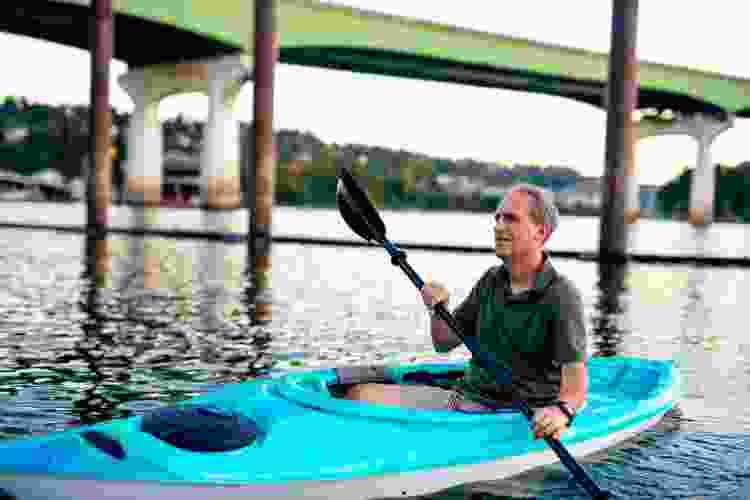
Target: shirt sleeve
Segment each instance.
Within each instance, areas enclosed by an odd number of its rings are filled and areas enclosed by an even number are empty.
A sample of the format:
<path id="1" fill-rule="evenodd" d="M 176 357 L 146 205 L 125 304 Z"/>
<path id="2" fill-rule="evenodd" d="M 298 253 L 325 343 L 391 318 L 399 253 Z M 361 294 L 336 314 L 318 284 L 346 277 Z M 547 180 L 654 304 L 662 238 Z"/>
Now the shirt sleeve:
<path id="1" fill-rule="evenodd" d="M 581 294 L 571 282 L 563 282 L 564 284 L 559 292 L 555 317 L 552 319 L 554 339 L 553 344 L 553 360 L 560 365 L 575 362 L 586 361 L 587 341 Z"/>
<path id="2" fill-rule="evenodd" d="M 493 275 L 493 268 L 490 268 L 475 284 L 470 292 L 456 308 L 453 314 L 460 327 L 463 334 L 467 336 L 474 336 L 476 335 L 479 312 L 481 301 L 481 292 L 484 287 L 488 285 Z"/>

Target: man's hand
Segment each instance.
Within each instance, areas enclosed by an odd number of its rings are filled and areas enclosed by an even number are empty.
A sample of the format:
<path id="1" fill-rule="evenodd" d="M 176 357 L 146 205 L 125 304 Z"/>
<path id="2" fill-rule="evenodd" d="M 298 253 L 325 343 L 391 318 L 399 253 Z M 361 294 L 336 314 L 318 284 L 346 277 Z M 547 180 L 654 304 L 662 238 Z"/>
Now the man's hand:
<path id="1" fill-rule="evenodd" d="M 561 433 L 567 430 L 568 418 L 558 406 L 549 406 L 536 409 L 534 413 L 532 430 L 535 440 L 543 437 L 550 436 L 559 441 Z"/>
<path id="2" fill-rule="evenodd" d="M 443 353 L 448 352 L 462 343 L 462 340 L 453 332 L 448 324 L 441 318 L 435 315 L 432 308 L 438 303 L 442 303 L 447 309 L 450 296 L 448 290 L 442 285 L 436 282 L 430 282 L 424 284 L 421 290 L 420 290 L 423 302 L 430 310 L 430 334 L 432 338 L 433 345 L 438 353 Z"/>
<path id="3" fill-rule="evenodd" d="M 442 302 L 447 306 L 450 296 L 449 292 L 442 284 L 433 281 L 429 283 L 425 283 L 421 291 L 422 299 L 424 304 L 429 307 L 434 307 L 437 303 Z"/>

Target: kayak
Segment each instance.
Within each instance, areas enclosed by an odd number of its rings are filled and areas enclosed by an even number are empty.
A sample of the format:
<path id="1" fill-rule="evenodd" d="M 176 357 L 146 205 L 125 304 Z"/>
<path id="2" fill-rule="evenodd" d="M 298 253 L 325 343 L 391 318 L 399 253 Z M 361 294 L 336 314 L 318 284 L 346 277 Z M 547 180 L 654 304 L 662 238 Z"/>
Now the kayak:
<path id="1" fill-rule="evenodd" d="M 459 485 L 509 477 L 535 467 L 555 463 L 558 459 L 543 440 L 534 440 L 524 415 L 513 409 L 501 409 L 493 413 L 465 413 L 454 411 L 401 408 L 341 399 L 347 384 L 365 381 L 405 384 L 424 383 L 449 387 L 461 374 L 468 360 L 426 359 L 404 363 L 294 371 L 275 377 L 228 385 L 214 391 L 145 414 L 42 435 L 0 441 L 0 498 L 20 500 L 106 498 L 212 499 L 271 498 L 367 499 L 424 495 Z M 614 445 L 656 424 L 675 405 L 677 388 L 673 362 L 620 356 L 589 359 L 589 398 L 561 441 L 575 458 L 584 456 Z"/>

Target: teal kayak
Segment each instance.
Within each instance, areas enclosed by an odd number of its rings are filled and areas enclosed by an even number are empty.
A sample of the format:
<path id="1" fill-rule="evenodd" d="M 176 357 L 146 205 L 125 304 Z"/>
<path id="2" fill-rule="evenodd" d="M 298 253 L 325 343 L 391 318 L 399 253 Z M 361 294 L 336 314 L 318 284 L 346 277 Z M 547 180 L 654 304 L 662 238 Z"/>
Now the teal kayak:
<path id="1" fill-rule="evenodd" d="M 521 413 L 510 408 L 482 414 L 439 410 L 406 409 L 340 399 L 347 384 L 361 380 L 449 385 L 461 374 L 467 360 L 437 361 L 428 359 L 417 362 L 290 372 L 281 376 L 224 386 L 220 389 L 146 414 L 43 435 L 0 441 L 0 499 L 161 499 L 281 498 L 360 499 L 424 495 L 461 484 L 499 479 L 558 461 L 543 440 L 533 440 L 528 423 Z M 561 441 L 576 458 L 610 447 L 654 425 L 674 406 L 677 392 L 673 362 L 625 357 L 590 358 L 589 362 L 589 399 Z"/>

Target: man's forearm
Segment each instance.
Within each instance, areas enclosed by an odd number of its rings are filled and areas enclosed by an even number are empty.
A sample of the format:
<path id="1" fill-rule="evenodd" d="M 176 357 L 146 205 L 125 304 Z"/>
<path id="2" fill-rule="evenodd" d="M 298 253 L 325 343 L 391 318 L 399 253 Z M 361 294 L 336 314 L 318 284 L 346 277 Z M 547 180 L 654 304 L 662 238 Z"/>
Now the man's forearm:
<path id="1" fill-rule="evenodd" d="M 577 409 L 581 407 L 585 401 L 587 396 L 588 383 L 587 370 L 584 362 L 576 362 L 563 365 L 561 376 L 560 400 L 570 403 Z"/>
<path id="2" fill-rule="evenodd" d="M 455 333 L 453 333 L 448 324 L 442 319 L 435 315 L 431 316 L 431 334 L 434 347 L 436 351 L 441 353 L 450 351 L 461 343 L 461 341 Z"/>

